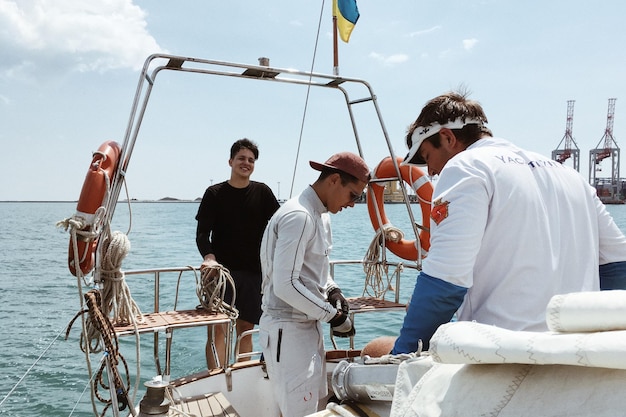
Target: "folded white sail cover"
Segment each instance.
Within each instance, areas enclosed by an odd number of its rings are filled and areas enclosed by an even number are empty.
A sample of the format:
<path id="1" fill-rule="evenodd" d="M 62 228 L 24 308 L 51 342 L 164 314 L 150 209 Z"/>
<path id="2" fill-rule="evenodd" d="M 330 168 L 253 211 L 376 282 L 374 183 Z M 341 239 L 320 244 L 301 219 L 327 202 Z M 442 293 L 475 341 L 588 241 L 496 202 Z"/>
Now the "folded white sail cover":
<path id="1" fill-rule="evenodd" d="M 429 357 L 403 362 L 399 367 L 390 417 L 445 417 L 486 416 L 510 417 L 529 416 L 555 417 L 574 416 L 612 417 L 625 415 L 623 393 L 626 389 L 626 291 L 607 291 L 601 292 L 568 294 L 554 297 L 547 308 L 548 328 L 562 333 L 512 331 L 474 322 L 455 322 L 441 325 L 430 341 Z"/>
<path id="2" fill-rule="evenodd" d="M 626 369 L 626 331 L 617 331 L 586 333 L 561 333 L 512 331 L 474 322 L 454 322 L 441 325 L 430 341 L 430 354 L 436 362 L 452 364 L 555 364 Z"/>
<path id="3" fill-rule="evenodd" d="M 444 364 L 432 362 L 432 358 L 402 362 L 399 367 L 390 417 L 459 417 L 476 416 L 509 417 L 531 416 L 550 417 L 609 417 L 624 416 L 624 392 L 626 388 L 626 370 L 558 365 L 538 365 L 516 364 L 492 365 Z"/>
<path id="4" fill-rule="evenodd" d="M 626 330 L 626 291 L 622 290 L 583 292 L 553 296 L 548 305 L 546 313 L 546 322 L 550 330 L 560 332 L 588 332 L 614 330 Z"/>

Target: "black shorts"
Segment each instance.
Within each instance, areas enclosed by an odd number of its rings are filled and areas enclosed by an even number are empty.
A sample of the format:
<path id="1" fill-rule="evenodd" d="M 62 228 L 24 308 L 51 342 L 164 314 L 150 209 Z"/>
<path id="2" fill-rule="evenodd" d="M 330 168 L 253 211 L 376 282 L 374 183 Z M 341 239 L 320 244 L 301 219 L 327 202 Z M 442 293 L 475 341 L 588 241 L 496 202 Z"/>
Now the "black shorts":
<path id="1" fill-rule="evenodd" d="M 258 325 L 261 314 L 261 272 L 241 271 L 230 271 L 232 277 L 235 283 L 236 294 L 235 305 L 239 312 L 239 319 Z M 232 288 L 228 284 L 225 294 L 224 301 L 231 305 L 232 302 Z"/>

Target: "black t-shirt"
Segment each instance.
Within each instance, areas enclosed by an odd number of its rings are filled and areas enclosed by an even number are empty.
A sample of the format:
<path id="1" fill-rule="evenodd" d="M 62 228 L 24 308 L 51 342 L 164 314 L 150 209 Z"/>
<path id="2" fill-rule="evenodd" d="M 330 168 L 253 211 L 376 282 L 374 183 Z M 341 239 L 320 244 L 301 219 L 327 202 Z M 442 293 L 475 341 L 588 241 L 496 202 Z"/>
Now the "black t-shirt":
<path id="1" fill-rule="evenodd" d="M 195 219 L 198 221 L 196 237 L 197 246 L 203 258 L 207 253 L 213 253 L 220 264 L 233 271 L 239 270 L 260 271 L 259 249 L 263 233 L 269 219 L 278 208 L 279 204 L 270 188 L 264 183 L 252 181 L 244 188 L 236 188 L 224 182 L 210 186 L 205 192 Z"/>

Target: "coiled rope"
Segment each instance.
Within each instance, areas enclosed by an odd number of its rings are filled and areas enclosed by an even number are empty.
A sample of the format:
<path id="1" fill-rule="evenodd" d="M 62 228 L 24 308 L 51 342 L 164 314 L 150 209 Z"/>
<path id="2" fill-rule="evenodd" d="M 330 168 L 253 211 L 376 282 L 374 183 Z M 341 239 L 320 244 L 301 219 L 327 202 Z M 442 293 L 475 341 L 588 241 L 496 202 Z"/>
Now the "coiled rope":
<path id="1" fill-rule="evenodd" d="M 229 270 L 220 264 L 212 267 L 201 270 L 201 280 L 196 282 L 196 292 L 201 306 L 209 311 L 213 313 L 222 313 L 228 315 L 232 319 L 236 319 L 239 313 L 235 306 L 236 294 L 235 284 Z M 231 288 L 233 295 L 231 305 L 224 301 L 224 299 L 228 286 Z"/>
<path id="2" fill-rule="evenodd" d="M 99 277 L 95 283 L 102 289 L 99 298 L 102 302 L 100 306 L 103 315 L 109 319 L 116 325 L 134 325 L 143 322 L 142 313 L 132 297 L 125 279 L 125 275 L 121 269 L 121 263 L 130 250 L 130 243 L 125 233 L 117 232 L 103 234 L 101 245 L 103 255 L 99 270 Z M 81 333 L 80 346 L 82 351 L 96 353 L 101 352 L 103 348 L 101 344 L 100 332 L 90 321 L 86 321 L 84 325 L 85 331 Z M 70 327 L 74 320 L 68 327 L 68 333 Z"/>
<path id="3" fill-rule="evenodd" d="M 106 217 L 106 208 L 102 206 L 96 210 L 93 216 L 85 216 L 84 213 L 76 213 L 71 217 L 57 222 L 56 226 L 62 228 L 70 233 L 71 249 L 74 255 L 73 260 L 73 266 L 76 272 L 76 276 L 87 285 L 90 284 L 85 281 L 85 276 L 82 271 L 80 265 L 85 259 L 89 251 L 84 251 L 82 258 L 79 258 L 77 241 L 92 242 L 98 238 L 102 231 L 103 222 Z"/>
<path id="4" fill-rule="evenodd" d="M 113 325 L 101 309 L 102 302 L 100 292 L 96 290 L 90 290 L 84 296 L 87 307 L 88 319 L 94 329 L 100 334 L 108 361 L 108 367 L 106 360 L 102 363 L 94 379 L 93 392 L 100 402 L 107 404 L 101 415 L 104 415 L 109 406 L 113 403 L 113 399 L 105 399 L 99 393 L 98 388 L 98 384 L 105 389 L 110 389 L 109 384 L 103 377 L 105 368 L 110 374 L 110 378 L 114 384 L 117 400 L 119 410 L 123 410 L 129 405 L 128 388 L 130 385 L 130 379 L 128 366 L 124 358 L 119 352 L 119 343 Z M 119 372 L 118 367 L 120 363 L 124 366 L 126 377 L 126 386 L 124 383 Z"/>
<path id="5" fill-rule="evenodd" d="M 342 417 L 358 417 L 362 415 L 358 413 L 358 411 L 354 413 L 345 408 L 338 404 L 333 402 L 329 402 L 326 407 L 326 410 L 338 415 Z M 352 404 L 348 404 L 349 406 Z"/>
<path id="6" fill-rule="evenodd" d="M 165 397 L 170 401 L 170 407 L 168 416 L 196 417 L 196 414 L 193 414 L 189 409 L 189 405 L 182 401 L 176 401 L 173 394 L 176 393 L 181 400 L 183 397 L 177 389 L 170 384 L 165 390 Z M 188 413 L 182 409 L 185 405 L 186 406 Z"/>
<path id="7" fill-rule="evenodd" d="M 126 281 L 124 272 L 121 270 L 122 262 L 130 251 L 130 242 L 126 234 L 119 231 L 108 233 L 108 229 L 101 243 L 102 253 L 99 278 L 101 283 L 102 301 L 101 307 L 104 316 L 111 320 L 114 325 L 127 325 L 132 324 L 135 329 L 136 342 L 135 347 L 137 360 L 137 375 L 132 397 L 133 403 L 139 388 L 141 371 L 140 366 L 140 346 L 137 325 L 145 322 L 141 311 L 132 296 Z"/>
<path id="8" fill-rule="evenodd" d="M 418 350 L 418 352 L 400 354 L 394 355 L 388 354 L 380 357 L 374 358 L 369 358 L 369 357 L 364 360 L 364 364 L 368 365 L 375 364 L 399 364 L 404 361 L 420 357 L 422 348 L 421 340 L 420 339 Z"/>
<path id="9" fill-rule="evenodd" d="M 127 236 L 123 232 L 116 231 L 111 234 L 104 237 L 102 243 L 102 248 L 103 256 L 101 261 L 100 278 L 102 285 L 102 298 L 103 302 L 102 307 L 103 314 L 110 319 L 114 325 L 122 325 L 135 324 L 139 318 L 139 322 L 143 322 L 142 313 L 134 299 L 132 298 L 130 290 L 126 282 L 124 273 L 121 269 L 122 262 L 130 250 L 130 243 Z"/>
<path id="10" fill-rule="evenodd" d="M 77 212 L 70 218 L 57 222 L 57 227 L 62 227 L 69 231 L 71 246 L 74 255 L 73 260 L 76 273 L 80 303 L 80 310 L 67 326 L 66 339 L 75 320 L 80 316 L 82 321 L 82 330 L 79 343 L 81 349 L 85 354 L 88 373 L 92 376 L 90 353 L 97 353 L 103 350 L 100 332 L 91 320 L 85 320 L 85 311 L 84 298 L 82 285 L 90 286 L 95 285 L 96 290 L 102 288 L 102 294 L 99 298 L 103 316 L 108 319 L 110 314 L 115 324 L 124 325 L 133 324 L 136 331 L 138 323 L 144 322 L 142 314 L 132 297 L 125 280 L 125 276 L 121 269 L 121 263 L 130 250 L 130 244 L 126 234 L 118 231 L 111 233 L 110 224 L 107 220 L 106 202 L 111 198 L 111 181 L 106 171 L 102 171 L 106 178 L 106 191 L 101 205 L 92 216 Z M 96 259 L 97 263 L 95 271 L 92 276 L 86 277 L 79 265 L 85 260 L 78 257 L 78 239 L 90 242 L 98 239 L 102 239 L 97 248 Z M 140 376 L 140 359 L 137 363 L 137 378 L 132 401 L 138 389 Z M 95 381 L 91 389 L 92 404 L 96 414 L 95 391 Z M 140 358 L 139 334 L 135 333 L 137 339 L 136 348 L 137 358 Z M 130 199 L 128 199 L 130 212 Z"/>
<path id="11" fill-rule="evenodd" d="M 389 271 L 389 265 L 386 261 L 385 243 L 387 240 L 395 242 L 400 242 L 404 236 L 401 230 L 388 223 L 378 230 L 370 244 L 364 258 L 363 266 L 366 277 L 363 292 L 363 296 L 369 295 L 378 298 L 383 298 L 388 290 L 393 290 L 392 282 L 401 274 L 404 268 L 401 262 L 395 268 L 395 270 L 390 276 Z"/>
<path id="12" fill-rule="evenodd" d="M 80 263 L 83 262 L 88 251 L 83 254 L 83 259 L 79 258 L 78 244 L 79 236 L 81 241 L 91 242 L 99 237 L 101 233 L 103 224 L 106 218 L 106 210 L 103 203 L 110 198 L 110 180 L 106 172 L 104 172 L 106 179 L 106 191 L 102 204 L 95 212 L 93 216 L 87 216 L 82 213 L 77 212 L 72 216 L 56 223 L 56 227 L 63 227 L 65 231 L 69 230 L 71 246 L 70 250 L 73 252 L 73 265 L 77 282 L 77 288 L 79 296 L 80 306 L 80 310 L 69 323 L 66 330 L 65 339 L 68 339 L 70 330 L 75 320 L 80 316 L 82 323 L 82 331 L 80 337 L 79 345 L 85 356 L 88 373 L 91 380 L 92 370 L 91 362 L 89 354 L 92 350 L 97 351 L 101 351 L 100 340 L 97 334 L 93 329 L 90 323 L 86 321 L 83 313 L 86 311 L 84 303 L 84 298 L 82 285 L 89 286 L 94 282 L 83 273 Z M 90 392 L 94 414 L 97 414 L 94 391 L 95 382 L 89 384 L 93 387 Z"/>

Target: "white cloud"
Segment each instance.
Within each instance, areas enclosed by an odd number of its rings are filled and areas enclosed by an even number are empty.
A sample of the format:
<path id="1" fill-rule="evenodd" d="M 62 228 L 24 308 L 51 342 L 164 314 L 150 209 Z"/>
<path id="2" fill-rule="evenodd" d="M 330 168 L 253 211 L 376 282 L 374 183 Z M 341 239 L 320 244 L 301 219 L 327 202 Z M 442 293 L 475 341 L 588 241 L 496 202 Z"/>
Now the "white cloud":
<path id="1" fill-rule="evenodd" d="M 408 35 L 411 37 L 414 37 L 423 35 L 431 33 L 437 31 L 441 29 L 441 25 L 437 25 L 430 28 L 418 31 L 412 32 Z"/>
<path id="2" fill-rule="evenodd" d="M 463 47 L 464 49 L 468 51 L 472 49 L 478 42 L 478 40 L 474 38 L 470 39 L 466 39 L 462 41 Z"/>
<path id="3" fill-rule="evenodd" d="M 394 54 L 389 56 L 385 56 L 381 54 L 375 52 L 371 52 L 369 56 L 374 59 L 382 63 L 387 66 L 394 66 L 405 62 L 409 60 L 408 55 L 404 54 Z"/>
<path id="4" fill-rule="evenodd" d="M 29 82 L 29 76 L 27 75 L 35 71 L 35 64 L 31 61 L 22 60 L 22 61 L 13 63 L 8 67 L 4 65 L 0 62 L 0 81 L 13 80 L 23 82 Z M 0 56 L 2 56 L 4 52 L 0 52 Z"/>
<path id="5" fill-rule="evenodd" d="M 34 66 L 33 68 L 52 67 L 83 71 L 101 71 L 118 68 L 141 68 L 145 57 L 150 54 L 163 51 L 147 30 L 144 11 L 129 0 L 91 0 L 87 1 L 65 0 L 0 0 L 0 68 L 6 76 L 16 68 Z"/>

